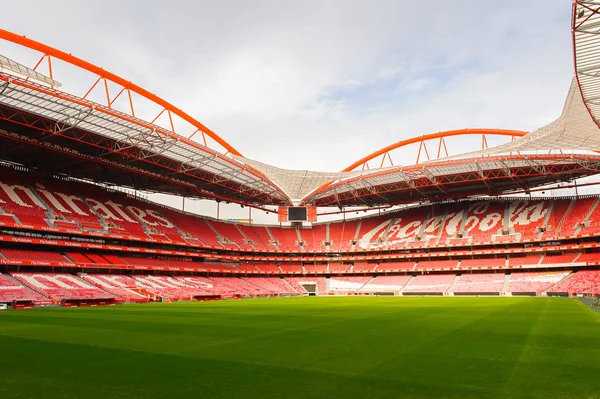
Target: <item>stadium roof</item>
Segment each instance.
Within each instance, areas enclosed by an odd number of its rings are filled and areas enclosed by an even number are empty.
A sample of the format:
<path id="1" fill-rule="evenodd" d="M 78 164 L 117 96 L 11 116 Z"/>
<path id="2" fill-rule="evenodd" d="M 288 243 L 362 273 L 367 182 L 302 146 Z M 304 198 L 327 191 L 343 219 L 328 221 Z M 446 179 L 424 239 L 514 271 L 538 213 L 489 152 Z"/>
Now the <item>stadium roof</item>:
<path id="1" fill-rule="evenodd" d="M 59 83 L 53 78 L 0 55 L 0 159 L 44 170 L 51 173 L 155 192 L 236 202 L 257 207 L 298 203 L 340 207 L 352 205 L 374 206 L 476 195 L 496 195 L 596 174 L 600 171 L 600 158 L 594 150 L 600 149 L 600 87 L 598 75 L 600 70 L 599 2 L 577 0 L 574 4 L 573 29 L 576 76 L 569 90 L 563 113 L 556 121 L 510 142 L 494 147 L 424 162 L 417 165 L 405 165 L 336 172 L 320 172 L 282 169 L 247 158 L 208 128 L 181 110 L 137 85 L 76 57 L 27 38 L 0 29 L 1 38 L 42 53 L 42 58 L 57 59 L 96 75 L 98 80 L 83 97 L 57 90 Z M 171 122 L 167 126 L 155 124 L 156 118 L 150 122 L 136 116 L 132 100 L 132 92 L 160 106 Z M 105 83 L 107 103 L 102 105 L 85 97 L 101 82 Z M 178 134 L 172 119 L 177 116 L 196 129 L 191 135 Z M 113 104 L 122 93 L 129 98 L 130 110 L 117 109 Z M 117 96 L 109 96 L 108 81 L 121 89 Z M 192 139 L 198 131 L 203 136 L 202 144 Z M 207 137 L 218 143 L 220 149 L 208 144 Z"/>

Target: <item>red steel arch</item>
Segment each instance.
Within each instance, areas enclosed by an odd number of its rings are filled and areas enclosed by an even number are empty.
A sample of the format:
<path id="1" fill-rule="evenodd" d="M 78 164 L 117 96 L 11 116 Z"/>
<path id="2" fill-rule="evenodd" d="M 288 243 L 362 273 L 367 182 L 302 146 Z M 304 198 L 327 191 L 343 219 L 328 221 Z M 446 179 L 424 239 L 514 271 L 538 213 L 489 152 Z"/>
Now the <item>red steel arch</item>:
<path id="1" fill-rule="evenodd" d="M 135 112 L 131 95 L 131 91 L 160 106 L 163 110 L 151 123 L 158 119 L 162 114 L 166 112 L 169 118 L 173 132 L 175 132 L 173 125 L 172 115 L 175 115 L 191 125 L 197 130 L 186 138 L 191 139 L 195 134 L 199 132 L 207 135 L 233 155 L 242 156 L 241 153 L 210 129 L 185 112 L 160 97 L 137 85 L 115 74 L 82 59 L 52 47 L 28 38 L 0 28 L 0 38 L 5 40 L 42 53 L 43 55 L 38 63 L 33 69 L 35 70 L 42 62 L 47 57 L 48 67 L 50 78 L 53 78 L 51 57 L 58 59 L 96 75 L 98 78 L 83 98 L 84 98 L 103 80 L 106 93 L 108 107 L 110 107 L 118 97 L 125 93 L 129 96 L 129 102 L 131 109 L 131 116 L 135 117 Z M 107 80 L 122 87 L 121 91 L 114 97 L 110 98 L 107 82 Z"/>
<path id="2" fill-rule="evenodd" d="M 443 149 L 448 157 L 449 154 L 444 139 L 448 137 L 467 135 L 482 135 L 482 150 L 488 148 L 486 136 L 508 136 L 514 139 L 525 135 L 529 132 L 517 130 L 494 129 L 484 128 L 474 128 L 472 129 L 466 129 L 452 130 L 441 132 L 423 135 L 400 141 L 385 147 L 355 162 L 343 170 L 345 172 L 354 170 L 362 166 L 363 169 L 368 166 L 368 162 L 378 157 L 383 155 L 382 164 L 386 156 L 391 160 L 390 152 L 399 148 L 416 143 L 420 143 L 419 152 L 417 159 L 417 165 L 419 162 L 421 150 L 424 150 L 427 155 L 428 160 L 430 159 L 428 150 L 425 144 L 426 141 L 439 139 L 437 151 L 437 158 L 439 158 Z"/>

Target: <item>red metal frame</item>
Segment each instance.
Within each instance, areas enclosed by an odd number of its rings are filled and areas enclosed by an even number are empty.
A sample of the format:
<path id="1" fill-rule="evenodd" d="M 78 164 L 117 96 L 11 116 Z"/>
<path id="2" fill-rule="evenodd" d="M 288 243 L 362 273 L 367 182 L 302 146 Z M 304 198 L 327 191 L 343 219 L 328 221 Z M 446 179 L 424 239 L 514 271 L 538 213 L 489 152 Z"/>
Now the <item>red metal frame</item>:
<path id="1" fill-rule="evenodd" d="M 0 38 L 30 49 L 37 51 L 43 54 L 40 60 L 33 69 L 34 71 L 41 65 L 44 58 L 48 59 L 48 68 L 49 76 L 53 79 L 52 57 L 58 59 L 89 72 L 99 77 L 82 98 L 85 99 L 101 81 L 103 81 L 106 98 L 106 105 L 109 109 L 115 101 L 123 92 L 127 91 L 130 108 L 130 115 L 135 117 L 135 113 L 131 94 L 132 92 L 141 96 L 162 108 L 161 114 L 167 111 L 172 128 L 172 115 L 176 115 L 186 122 L 193 126 L 196 130 L 185 139 L 190 140 L 196 133 L 200 132 L 203 136 L 207 135 L 233 155 L 241 156 L 241 153 L 210 129 L 185 112 L 160 97 L 137 85 L 115 74 L 77 57 L 52 47 L 39 42 L 0 28 Z M 111 99 L 108 86 L 109 81 L 121 87 L 120 92 Z M 170 130 L 174 133 L 174 128 Z"/>
<path id="2" fill-rule="evenodd" d="M 434 187 L 439 190 L 444 200 L 456 197 L 446 193 L 444 189 L 449 186 L 453 185 L 478 181 L 487 183 L 491 181 L 508 180 L 514 181 L 515 188 L 527 189 L 527 183 L 521 179 L 541 177 L 547 177 L 549 183 L 558 176 L 570 173 L 582 175 L 591 174 L 592 170 L 587 167 L 580 166 L 576 161 L 584 162 L 588 161 L 600 162 L 599 156 L 583 155 L 529 155 L 525 156 L 493 156 L 482 158 L 453 160 L 425 165 L 418 165 L 401 168 L 393 168 L 355 177 L 339 182 L 327 184 L 314 191 L 309 197 L 303 199 L 303 203 L 309 203 L 319 206 L 340 205 L 347 201 L 382 195 L 394 192 L 413 191 Z M 363 187 L 342 192 L 335 192 L 335 188 L 349 186 L 354 182 L 397 173 L 400 171 L 408 175 L 412 172 L 419 172 L 430 165 L 437 168 L 444 166 L 456 165 L 478 161 L 499 161 L 503 162 L 518 161 L 524 159 L 535 161 L 556 161 L 556 163 L 544 165 L 539 169 L 532 165 L 509 167 L 509 173 L 504 169 L 506 168 L 435 176 L 434 178 L 424 177 L 375 186 Z M 331 192 L 331 194 L 318 198 L 316 197 L 327 192 Z M 460 197 L 475 194 L 461 193 Z M 414 197 L 411 202 L 417 201 Z M 596 168 L 593 173 L 598 173 Z"/>
<path id="3" fill-rule="evenodd" d="M 398 142 L 385 147 L 359 160 L 345 168 L 343 171 L 352 171 L 358 169 L 369 169 L 368 162 L 378 157 L 383 155 L 380 167 L 382 167 L 387 156 L 393 166 L 393 164 L 390 152 L 397 149 L 420 142 L 416 164 L 420 164 L 422 151 L 423 149 L 428 161 L 437 158 L 431 158 L 425 142 L 427 141 L 439 139 L 437 154 L 438 159 L 442 154 L 442 148 L 446 156 L 450 156 L 446 144 L 445 138 L 456 136 L 471 135 L 482 135 L 482 150 L 488 148 L 486 136 L 509 136 L 513 140 L 519 137 L 526 135 L 527 131 L 483 128 L 475 128 L 471 129 L 463 129 L 446 131 L 419 136 L 404 140 Z"/>
<path id="4" fill-rule="evenodd" d="M 134 159 L 139 159 L 143 162 L 158 166 L 172 172 L 190 176 L 246 195 L 255 198 L 260 201 L 271 202 L 274 198 L 268 198 L 260 192 L 214 175 L 197 170 L 185 171 L 179 162 L 171 160 L 145 156 L 144 150 L 134 147 L 125 148 L 121 150 L 114 151 L 113 141 L 76 129 L 71 129 L 62 133 L 61 137 L 69 139 L 73 141 L 127 156 Z M 0 119 L 48 134 L 55 134 L 53 129 L 55 122 L 16 110 L 8 112 L 0 107 Z M 236 199 L 206 192 L 196 187 L 163 177 L 158 177 L 143 171 L 110 163 L 110 166 L 135 174 L 144 175 L 151 178 L 187 188 L 192 188 L 202 197 L 209 197 L 225 201 L 238 202 Z M 106 160 L 93 158 L 83 154 L 76 154 L 66 151 L 62 152 L 59 148 L 16 137 L 10 135 L 9 139 L 30 145 L 48 149 L 57 152 L 61 152 L 70 157 L 80 158 L 95 163 L 107 164 Z M 247 204 L 262 210 L 269 210 L 255 205 Z"/>

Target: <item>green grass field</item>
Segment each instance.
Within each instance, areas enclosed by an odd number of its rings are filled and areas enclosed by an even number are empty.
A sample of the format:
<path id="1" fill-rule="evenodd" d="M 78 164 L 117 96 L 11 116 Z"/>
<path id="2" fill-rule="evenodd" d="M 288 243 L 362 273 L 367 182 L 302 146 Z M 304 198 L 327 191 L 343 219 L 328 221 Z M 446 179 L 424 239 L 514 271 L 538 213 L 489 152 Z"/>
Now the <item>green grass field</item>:
<path id="1" fill-rule="evenodd" d="M 576 300 L 544 298 L 411 298 L 336 297 L 332 298 L 293 298 L 191 303 L 133 305 L 104 308 L 68 308 L 0 312 L 0 398 L 209 398 L 600 398 L 600 316 Z"/>

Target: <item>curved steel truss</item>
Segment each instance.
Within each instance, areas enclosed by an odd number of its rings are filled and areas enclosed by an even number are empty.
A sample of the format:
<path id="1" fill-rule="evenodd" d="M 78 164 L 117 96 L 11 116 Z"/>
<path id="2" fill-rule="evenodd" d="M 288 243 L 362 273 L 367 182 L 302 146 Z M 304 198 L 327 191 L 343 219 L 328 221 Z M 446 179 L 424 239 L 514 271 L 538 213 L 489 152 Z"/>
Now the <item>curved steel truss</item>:
<path id="1" fill-rule="evenodd" d="M 475 128 L 473 129 L 463 129 L 446 131 L 419 136 L 404 140 L 385 147 L 355 162 L 342 171 L 346 171 L 371 169 L 370 164 L 379 160 L 379 168 L 383 167 L 387 165 L 394 166 L 392 155 L 393 151 L 414 144 L 419 144 L 415 165 L 423 162 L 450 156 L 447 144 L 447 139 L 451 137 L 476 135 L 481 137 L 481 150 L 489 149 L 488 140 L 488 136 L 502 136 L 509 137 L 513 140 L 526 135 L 526 131 L 480 128 Z"/>

